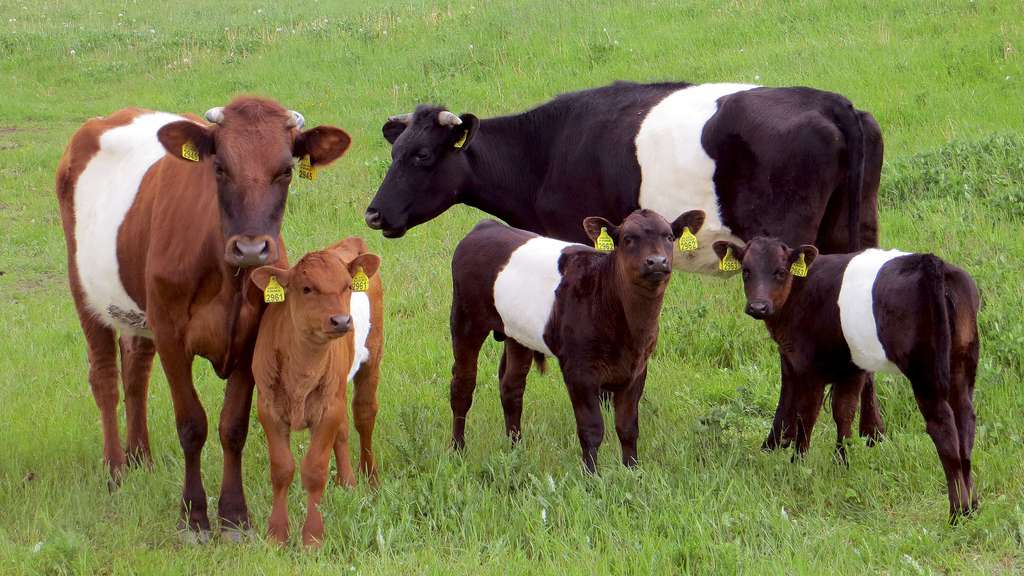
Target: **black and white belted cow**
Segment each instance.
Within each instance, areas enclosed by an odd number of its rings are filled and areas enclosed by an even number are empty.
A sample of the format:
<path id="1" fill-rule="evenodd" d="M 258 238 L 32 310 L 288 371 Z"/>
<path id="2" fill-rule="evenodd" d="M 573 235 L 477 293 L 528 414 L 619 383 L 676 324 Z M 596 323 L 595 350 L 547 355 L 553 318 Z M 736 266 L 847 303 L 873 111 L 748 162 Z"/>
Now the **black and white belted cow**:
<path id="1" fill-rule="evenodd" d="M 741 243 L 759 235 L 774 236 L 791 245 L 813 244 L 825 253 L 843 253 L 877 245 L 877 197 L 883 150 L 880 128 L 870 113 L 858 110 L 842 95 L 804 87 L 771 88 L 743 84 L 621 83 L 562 95 L 527 112 L 482 120 L 471 114 L 456 115 L 441 107 L 421 105 L 412 113 L 392 117 L 383 125 L 383 135 L 392 145 L 392 165 L 364 216 L 368 225 L 393 239 L 461 202 L 501 218 L 514 227 L 566 241 L 587 242 L 579 222 L 593 214 L 617 223 L 639 208 L 654 209 L 670 222 L 688 210 L 704 210 L 707 219 L 697 235 L 697 249 L 675 254 L 675 268 L 711 274 L 720 269 L 711 244 L 720 240 Z M 860 433 L 875 437 L 883 429 L 871 383 L 865 389 Z"/>

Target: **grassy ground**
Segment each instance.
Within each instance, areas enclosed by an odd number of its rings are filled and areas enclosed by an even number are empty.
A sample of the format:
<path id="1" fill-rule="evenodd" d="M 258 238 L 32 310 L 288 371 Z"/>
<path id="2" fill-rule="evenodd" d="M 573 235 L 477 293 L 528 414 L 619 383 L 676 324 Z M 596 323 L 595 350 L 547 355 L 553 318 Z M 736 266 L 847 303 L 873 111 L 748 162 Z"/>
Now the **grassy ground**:
<path id="1" fill-rule="evenodd" d="M 0 468 L 0 572 L 396 573 L 521 572 L 1014 573 L 1024 571 L 1022 396 L 1024 220 L 1024 23 L 1019 2 L 643 2 L 540 1 L 287 3 L 43 2 L 0 0 Z M 740 283 L 679 275 L 672 282 L 641 414 L 640 470 L 622 469 L 613 433 L 606 438 L 597 479 L 581 474 L 570 404 L 557 372 L 531 376 L 524 413 L 525 441 L 514 450 L 505 443 L 495 378 L 498 345 L 486 346 L 464 457 L 448 453 L 448 259 L 453 246 L 481 215 L 463 206 L 397 241 L 386 241 L 363 227 L 361 214 L 389 164 L 389 149 L 378 131 L 385 117 L 429 100 L 483 116 L 522 109 L 563 91 L 615 80 L 677 79 L 811 85 L 844 93 L 880 120 L 888 146 L 880 202 L 884 246 L 933 251 L 972 271 L 983 290 L 982 351 L 976 398 L 979 425 L 975 461 L 983 507 L 977 517 L 957 528 L 947 526 L 944 480 L 906 379 L 881 376 L 879 390 L 890 437 L 876 448 L 853 445 L 849 470 L 832 461 L 833 423 L 824 414 L 808 459 L 792 465 L 788 454 L 758 452 L 777 398 L 778 366 L 766 332 L 741 313 Z M 270 95 L 303 112 L 310 123 L 335 123 L 354 135 L 352 151 L 314 183 L 295 181 L 284 230 L 295 256 L 348 234 L 364 234 L 385 262 L 389 330 L 377 438 L 383 481 L 379 491 L 331 489 L 325 501 L 328 541 L 319 553 L 274 548 L 259 536 L 241 544 L 182 545 L 175 532 L 182 466 L 165 378 L 156 370 L 149 400 L 156 467 L 131 473 L 117 493 L 107 492 L 97 413 L 87 385 L 84 344 L 65 284 L 65 255 L 51 179 L 63 145 L 82 119 L 128 105 L 200 113 L 242 91 Z M 254 419 L 245 465 L 246 485 L 259 535 L 264 531 L 271 496 L 263 435 Z M 209 414 L 218 413 L 223 386 L 204 362 L 198 362 L 198 385 Z M 214 437 L 203 457 L 208 492 L 219 491 L 221 453 Z M 292 491 L 293 520 L 303 511 L 299 484 Z"/>

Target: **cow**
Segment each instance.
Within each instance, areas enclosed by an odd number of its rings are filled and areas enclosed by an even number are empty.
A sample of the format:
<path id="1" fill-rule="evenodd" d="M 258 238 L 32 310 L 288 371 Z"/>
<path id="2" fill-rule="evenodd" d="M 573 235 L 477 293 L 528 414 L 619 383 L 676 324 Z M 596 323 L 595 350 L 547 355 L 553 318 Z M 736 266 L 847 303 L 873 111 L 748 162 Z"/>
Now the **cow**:
<path id="1" fill-rule="evenodd" d="M 780 352 L 783 387 L 790 390 L 784 433 L 794 440 L 797 455 L 808 450 L 811 433 L 822 404 L 825 384 L 832 383 L 832 411 L 837 427 L 837 454 L 846 463 L 844 440 L 848 438 L 859 392 L 868 374 L 875 372 L 900 372 L 910 380 L 918 405 L 945 471 L 951 520 L 972 512 L 978 505 L 970 466 L 976 425 L 972 400 L 980 348 L 977 321 L 980 299 L 977 287 L 969 274 L 931 254 L 912 254 L 895 250 L 868 249 L 854 254 L 819 256 L 815 247 L 807 244 L 793 249 L 777 238 L 755 237 L 746 246 L 726 241 L 715 242 L 714 249 L 722 258 L 740 261 L 748 315 L 763 321 Z"/>
<path id="2" fill-rule="evenodd" d="M 296 469 L 290 446 L 290 432 L 310 428 L 310 443 L 301 467 L 302 482 L 308 494 L 307 516 L 301 533 L 306 546 L 320 546 L 324 533 L 323 519 L 318 507 L 326 485 L 332 448 L 338 465 L 337 484 L 354 487 L 356 481 L 349 461 L 348 446 L 349 427 L 346 403 L 346 382 L 354 381 L 353 415 L 360 439 L 360 470 L 374 482 L 377 474 L 372 449 L 372 436 L 378 405 L 376 395 L 383 344 L 383 289 L 379 273 L 380 257 L 368 252 L 365 242 L 357 237 L 351 237 L 327 249 L 307 254 L 292 269 L 264 266 L 252 271 L 251 280 L 264 294 L 270 285 L 279 293 L 262 317 L 253 357 L 253 371 L 258 393 L 258 416 L 267 437 L 274 500 L 268 530 L 270 538 L 284 544 L 288 537 L 287 494 Z"/>
<path id="3" fill-rule="evenodd" d="M 390 238 L 400 237 L 410 228 L 434 218 L 456 203 L 468 204 L 503 220 L 511 226 L 565 241 L 582 242 L 587 239 L 577 224 L 586 216 L 597 215 L 618 223 L 637 208 L 653 209 L 670 221 L 689 209 L 701 209 L 708 215 L 695 251 L 677 252 L 673 264 L 681 270 L 722 274 L 711 247 L 715 240 L 742 242 L 758 235 L 776 236 L 793 246 L 811 242 L 827 253 L 843 253 L 877 245 L 877 197 L 883 150 L 880 128 L 870 113 L 858 110 L 842 95 L 804 87 L 773 88 L 744 84 L 618 83 L 563 95 L 524 113 L 479 120 L 474 114 L 456 115 L 443 107 L 422 105 L 413 112 L 388 118 L 381 131 L 391 146 L 392 164 L 365 214 L 366 225 Z M 864 388 L 860 433 L 878 439 L 884 431 L 871 379 Z M 774 448 L 775 429 L 764 443 L 766 449 Z"/>
<path id="4" fill-rule="evenodd" d="M 616 425 L 624 466 L 637 464 L 638 406 L 645 384 L 648 359 L 656 346 L 663 295 L 671 276 L 674 240 L 687 230 L 696 235 L 705 219 L 700 210 L 682 213 L 671 225 L 652 210 L 637 210 L 616 226 L 601 217 L 589 217 L 582 221 L 589 238 L 615 244 L 611 254 L 583 245 L 555 240 L 489 220 L 482 221 L 458 244 L 452 260 L 453 294 L 450 325 L 454 359 L 450 395 L 453 418 L 452 446 L 461 451 L 465 446 L 464 427 L 476 382 L 478 354 L 489 333 L 506 344 L 499 372 L 501 398 L 507 433 L 514 443 L 520 438 L 522 399 L 532 359 L 542 368 L 545 355 L 557 357 L 572 402 L 585 470 L 596 473 L 596 460 L 604 429 L 599 400 L 601 390 L 612 393 Z"/>
<path id="5" fill-rule="evenodd" d="M 219 427 L 224 459 L 218 514 L 226 535 L 235 536 L 250 524 L 241 478 L 241 459 L 247 433 L 253 386 L 250 360 L 263 304 L 245 293 L 250 269 L 267 264 L 286 265 L 286 253 L 280 230 L 295 157 L 305 159 L 314 169 L 331 163 L 345 152 L 351 140 L 343 130 L 329 125 L 303 130 L 303 116 L 271 100 L 240 96 L 224 107 L 210 108 L 204 119 L 132 107 L 89 120 L 72 136 L 56 172 L 56 188 L 67 248 L 70 289 L 88 348 L 89 382 L 101 416 L 104 458 L 113 482 L 119 481 L 125 463 L 147 463 L 151 460 L 146 417 L 146 398 L 153 357 L 158 353 L 170 387 L 178 435 L 185 457 L 185 475 L 181 503 L 181 525 L 189 539 L 208 540 L 210 525 L 200 468 L 201 454 L 207 435 L 207 419 L 193 383 L 192 362 L 196 355 L 209 360 L 218 376 L 228 380 Z M 117 351 L 120 349 L 127 427 L 127 456 L 119 440 Z"/>

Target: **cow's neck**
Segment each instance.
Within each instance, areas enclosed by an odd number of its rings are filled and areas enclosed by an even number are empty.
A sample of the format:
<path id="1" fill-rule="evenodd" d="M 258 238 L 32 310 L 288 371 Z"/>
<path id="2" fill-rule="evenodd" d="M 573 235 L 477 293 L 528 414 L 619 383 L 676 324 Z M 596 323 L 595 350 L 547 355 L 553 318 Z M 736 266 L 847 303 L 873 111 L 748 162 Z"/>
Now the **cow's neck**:
<path id="1" fill-rule="evenodd" d="M 546 169 L 544 155 L 535 151 L 545 139 L 535 131 L 535 123 L 528 113 L 482 120 L 469 147 L 465 152 L 471 175 L 459 198 L 461 202 L 498 217 L 514 227 L 542 233 L 535 209 L 535 199 Z"/>

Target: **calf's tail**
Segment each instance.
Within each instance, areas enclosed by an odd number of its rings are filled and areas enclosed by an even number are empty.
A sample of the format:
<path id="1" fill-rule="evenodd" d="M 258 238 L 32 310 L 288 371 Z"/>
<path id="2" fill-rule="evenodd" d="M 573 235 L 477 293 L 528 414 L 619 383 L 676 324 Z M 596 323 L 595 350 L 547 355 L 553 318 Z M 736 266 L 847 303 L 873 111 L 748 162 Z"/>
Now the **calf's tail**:
<path id="1" fill-rule="evenodd" d="M 947 300 L 945 274 L 945 263 L 933 254 L 923 254 L 922 258 L 923 288 L 922 293 L 926 297 L 931 318 L 931 327 L 932 347 L 934 351 L 934 377 L 936 387 L 943 396 L 948 395 L 950 389 L 951 371 L 950 365 L 953 327 Z"/>
<path id="2" fill-rule="evenodd" d="M 534 352 L 533 358 L 534 360 L 534 364 L 538 372 L 542 374 L 546 374 L 546 357 L 543 353 L 539 352 Z"/>

